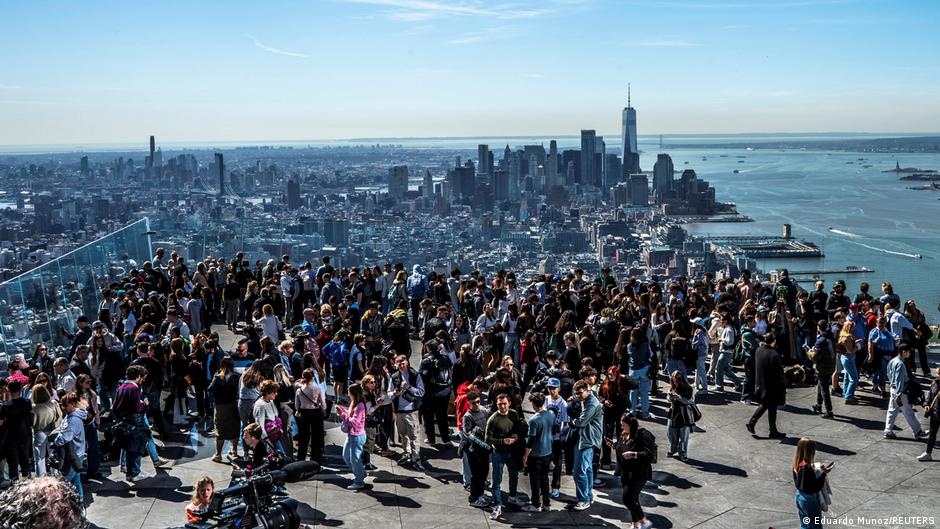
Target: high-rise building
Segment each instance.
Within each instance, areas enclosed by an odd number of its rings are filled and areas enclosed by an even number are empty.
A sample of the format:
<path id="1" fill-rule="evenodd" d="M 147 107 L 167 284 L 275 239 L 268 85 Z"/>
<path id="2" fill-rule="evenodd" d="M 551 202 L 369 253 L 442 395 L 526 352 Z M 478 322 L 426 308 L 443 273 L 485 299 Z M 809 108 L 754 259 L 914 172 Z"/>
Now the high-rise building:
<path id="1" fill-rule="evenodd" d="M 225 178 L 224 162 L 223 153 L 218 152 L 214 154 L 215 162 L 215 167 L 217 172 L 218 184 L 218 196 L 221 197 L 224 195 L 225 187 Z"/>
<path id="2" fill-rule="evenodd" d="M 403 199 L 408 190 L 408 185 L 409 171 L 407 165 L 399 165 L 389 168 L 388 189 L 389 196 L 398 199 Z"/>
<path id="3" fill-rule="evenodd" d="M 85 155 L 80 158 L 80 172 L 83 176 L 87 176 L 89 172 L 89 164 L 87 155 Z"/>
<path id="4" fill-rule="evenodd" d="M 649 206 L 649 189 L 647 176 L 644 174 L 632 174 L 629 178 L 630 203 L 635 206 Z"/>
<path id="5" fill-rule="evenodd" d="M 551 140 L 546 167 L 546 178 L 548 187 L 550 188 L 557 185 L 563 185 L 563 181 L 559 176 L 557 140 Z"/>
<path id="6" fill-rule="evenodd" d="M 606 144 L 602 136 L 597 136 L 595 140 L 594 165 L 594 175 L 591 177 L 597 187 L 603 187 L 604 177 L 606 171 L 605 166 L 606 161 L 605 157 L 606 151 Z"/>
<path id="7" fill-rule="evenodd" d="M 628 83 L 628 101 L 627 105 L 622 112 L 622 158 L 624 170 L 626 175 L 630 175 L 640 173 L 639 155 L 637 145 L 637 133 L 636 112 L 631 103 L 630 92 L 630 88 Z"/>
<path id="8" fill-rule="evenodd" d="M 153 162 L 153 159 L 155 151 L 155 136 L 151 135 L 149 139 L 149 158 L 148 165 L 152 166 Z"/>
<path id="9" fill-rule="evenodd" d="M 581 129 L 580 179 L 579 183 L 591 185 L 597 185 L 594 180 L 595 168 L 596 136 L 596 130 Z"/>
<path id="10" fill-rule="evenodd" d="M 509 199 L 509 175 L 507 171 L 503 170 L 495 170 L 491 177 L 491 189 L 493 190 L 494 200 L 497 202 L 503 202 Z"/>
<path id="11" fill-rule="evenodd" d="M 429 169 L 427 169 L 423 179 L 422 188 L 422 196 L 429 198 L 433 198 L 434 192 L 433 179 Z"/>
<path id="12" fill-rule="evenodd" d="M 488 145 L 484 144 L 480 144 L 478 147 L 478 153 L 477 172 L 481 174 L 491 175 L 493 170 L 492 165 L 492 157 Z"/>
<path id="13" fill-rule="evenodd" d="M 617 154 L 609 153 L 605 155 L 603 190 L 607 191 L 617 184 L 623 181 L 623 171 L 621 159 Z"/>
<path id="14" fill-rule="evenodd" d="M 674 166 L 670 156 L 664 153 L 657 154 L 657 160 L 654 165 L 653 172 L 653 182 L 652 189 L 658 203 L 661 197 L 668 194 L 670 192 L 674 178 Z"/>
<path id="15" fill-rule="evenodd" d="M 301 208 L 300 185 L 299 181 L 290 178 L 287 183 L 287 207 L 291 210 L 295 210 Z"/>

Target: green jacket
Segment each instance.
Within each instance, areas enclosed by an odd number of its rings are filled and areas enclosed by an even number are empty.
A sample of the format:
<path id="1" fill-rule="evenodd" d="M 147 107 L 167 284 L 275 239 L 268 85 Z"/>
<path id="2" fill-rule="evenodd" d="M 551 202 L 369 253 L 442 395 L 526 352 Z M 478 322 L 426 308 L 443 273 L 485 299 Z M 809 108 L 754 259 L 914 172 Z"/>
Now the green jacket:
<path id="1" fill-rule="evenodd" d="M 603 440 L 603 409 L 598 399 L 592 391 L 589 398 L 582 402 L 582 411 L 579 417 L 572 422 L 573 426 L 579 429 L 579 438 L 578 449 L 581 450 L 591 447 L 597 449 L 601 448 Z"/>

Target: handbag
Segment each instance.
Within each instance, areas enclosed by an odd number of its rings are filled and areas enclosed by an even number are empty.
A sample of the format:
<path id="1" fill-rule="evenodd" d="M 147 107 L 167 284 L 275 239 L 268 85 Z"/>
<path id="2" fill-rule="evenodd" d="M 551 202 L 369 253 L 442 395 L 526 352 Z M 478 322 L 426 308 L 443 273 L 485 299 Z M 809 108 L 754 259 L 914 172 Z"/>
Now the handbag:
<path id="1" fill-rule="evenodd" d="M 267 438 L 273 442 L 276 442 L 284 438 L 284 433 L 282 423 L 279 417 L 270 420 L 266 420 L 264 424 L 264 430 L 267 435 Z"/>

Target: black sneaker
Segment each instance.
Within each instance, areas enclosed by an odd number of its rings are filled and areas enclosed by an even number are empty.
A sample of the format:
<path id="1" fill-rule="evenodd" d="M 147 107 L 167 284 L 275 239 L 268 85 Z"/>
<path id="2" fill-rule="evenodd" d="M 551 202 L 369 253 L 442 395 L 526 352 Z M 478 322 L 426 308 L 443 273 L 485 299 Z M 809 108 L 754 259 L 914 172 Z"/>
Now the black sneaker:
<path id="1" fill-rule="evenodd" d="M 753 435 L 755 435 L 755 426 L 752 422 L 748 422 L 747 421 L 746 426 L 747 431 Z"/>
<path id="2" fill-rule="evenodd" d="M 787 436 L 783 433 L 778 431 L 773 431 L 775 432 L 770 432 L 769 437 L 769 438 L 774 439 L 781 439 L 786 437 Z"/>

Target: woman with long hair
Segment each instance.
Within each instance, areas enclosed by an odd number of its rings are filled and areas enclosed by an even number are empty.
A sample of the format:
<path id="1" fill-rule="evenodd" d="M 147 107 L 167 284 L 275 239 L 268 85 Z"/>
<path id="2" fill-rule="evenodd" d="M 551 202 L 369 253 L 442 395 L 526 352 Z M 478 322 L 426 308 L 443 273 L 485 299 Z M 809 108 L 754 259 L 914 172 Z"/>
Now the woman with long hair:
<path id="1" fill-rule="evenodd" d="M 383 416 L 382 411 L 385 406 L 391 402 L 382 390 L 376 377 L 367 373 L 361 380 L 366 406 L 366 415 L 367 419 L 365 425 L 366 439 L 362 456 L 362 462 L 366 471 L 378 470 L 372 463 L 371 457 L 376 448 L 376 443 Z M 375 418 L 370 420 L 370 416 Z"/>
<path id="2" fill-rule="evenodd" d="M 274 367 L 272 380 L 278 385 L 278 392 L 275 399 L 275 403 L 281 423 L 284 427 L 284 440 L 283 444 L 285 452 L 289 459 L 294 459 L 294 446 L 290 419 L 294 414 L 294 407 L 295 388 L 286 367 L 282 363 L 278 363 Z"/>
<path id="3" fill-rule="evenodd" d="M 616 451 L 622 487 L 622 501 L 631 513 L 632 528 L 650 529 L 653 524 L 647 519 L 640 503 L 640 494 L 645 484 L 652 476 L 652 463 L 655 447 L 655 438 L 652 433 L 640 426 L 636 416 L 631 413 L 623 414 L 620 423 L 621 433 L 616 442 L 607 439 L 606 444 Z"/>
<path id="4" fill-rule="evenodd" d="M 801 523 L 801 529 L 822 529 L 821 519 L 822 511 L 819 494 L 826 487 L 826 479 L 829 472 L 833 467 L 833 463 L 826 465 L 815 464 L 815 442 L 807 437 L 803 437 L 798 442 L 792 466 L 792 472 L 794 483 L 796 487 L 795 498 Z"/>
<path id="5" fill-rule="evenodd" d="M 93 475 L 97 473 L 102 459 L 100 449 L 98 435 L 101 420 L 98 396 L 94 390 L 93 380 L 86 374 L 80 374 L 77 379 L 73 392 L 81 398 L 81 409 L 85 410 L 87 415 L 84 421 L 84 430 L 86 443 L 87 467 L 87 475 Z"/>
<path id="6" fill-rule="evenodd" d="M 253 308 L 255 304 L 260 297 L 260 284 L 256 281 L 250 281 L 247 286 L 245 295 L 241 305 L 242 314 L 241 319 L 243 320 L 249 325 L 253 324 Z"/>
<path id="7" fill-rule="evenodd" d="M 540 341 L 537 334 L 533 329 L 526 330 L 522 340 L 520 352 L 520 362 L 523 368 L 523 377 L 521 386 L 523 389 L 528 387 L 531 381 L 535 376 L 538 369 L 539 362 L 543 357 Z"/>
<path id="8" fill-rule="evenodd" d="M 297 439 L 298 445 L 296 456 L 297 461 L 304 461 L 308 456 L 308 446 L 310 460 L 321 464 L 324 447 L 324 423 L 326 408 L 326 397 L 315 378 L 316 371 L 312 368 L 306 368 L 302 374 L 300 384 L 295 393 L 294 402 L 298 431 Z"/>
<path id="9" fill-rule="evenodd" d="M 226 441 L 232 442 L 229 454 L 233 457 L 238 457 L 238 439 L 241 428 L 238 405 L 239 401 L 239 376 L 234 370 L 234 360 L 228 355 L 221 360 L 219 370 L 213 377 L 208 389 L 215 402 L 214 419 L 216 439 L 215 440 L 216 452 L 212 460 L 216 462 L 222 462 L 222 451 Z"/>
<path id="10" fill-rule="evenodd" d="M 170 340 L 170 350 L 169 363 L 171 383 L 171 397 L 173 404 L 173 425 L 178 426 L 184 426 L 188 425 L 187 414 L 187 398 L 189 382 L 189 364 L 186 353 L 186 344 L 182 339 L 177 337 Z"/>
<path id="11" fill-rule="evenodd" d="M 185 508 L 187 523 L 199 522 L 201 520 L 199 516 L 195 514 L 198 511 L 204 510 L 208 508 L 212 501 L 214 493 L 214 482 L 209 476 L 203 476 L 196 481 L 190 503 Z"/>
<path id="12" fill-rule="evenodd" d="M 470 344 L 472 340 L 472 336 L 470 332 L 468 319 L 461 313 L 456 313 L 454 317 L 454 324 L 450 330 L 450 334 L 456 348 L 459 352 L 463 345 Z"/>
<path id="13" fill-rule="evenodd" d="M 598 399 L 603 407 L 603 434 L 605 438 L 615 439 L 620 435 L 620 420 L 623 414 L 627 410 L 629 403 L 629 396 L 625 378 L 621 374 L 620 368 L 614 364 L 607 369 L 605 378 L 598 391 Z M 610 447 L 605 444 L 602 448 L 601 465 L 608 468 L 612 463 Z"/>
<path id="14" fill-rule="evenodd" d="M 366 408 L 364 393 L 362 386 L 358 383 L 354 383 L 348 388 L 349 405 L 348 409 L 340 405 L 336 407 L 338 416 L 342 423 L 342 429 L 347 435 L 343 450 L 343 458 L 346 464 L 352 469 L 354 476 L 353 483 L 345 488 L 352 490 L 360 490 L 364 488 L 365 470 L 362 461 L 362 453 L 366 438 L 365 426 Z"/>
<path id="15" fill-rule="evenodd" d="M 37 384 L 32 387 L 30 398 L 32 405 L 32 435 L 33 457 L 37 477 L 46 475 L 46 461 L 48 453 L 48 436 L 61 420 L 62 416 L 61 408 L 56 401 L 52 400 L 51 396 L 45 385 Z"/>
<path id="16" fill-rule="evenodd" d="M 263 374 L 264 364 L 264 360 L 255 360 L 244 372 L 240 377 L 239 386 L 239 401 L 238 408 L 242 429 L 254 421 L 253 416 L 253 411 L 254 405 L 260 396 L 260 385 L 264 379 Z"/>
<path id="17" fill-rule="evenodd" d="M 907 300 L 904 305 L 903 312 L 914 328 L 909 341 L 913 349 L 912 353 L 906 361 L 908 367 L 912 372 L 916 372 L 915 355 L 919 361 L 924 378 L 930 376 L 929 366 L 927 358 L 927 345 L 933 333 L 926 319 L 924 312 L 918 308 L 913 300 Z"/>
<path id="18" fill-rule="evenodd" d="M 854 321 L 848 319 L 843 325 L 838 337 L 835 349 L 838 354 L 838 361 L 842 364 L 844 376 L 843 391 L 843 397 L 846 405 L 857 405 L 858 401 L 855 397 L 855 392 L 859 379 L 859 375 L 856 360 L 856 356 L 861 347 L 862 340 L 856 340 L 854 334 L 856 325 Z"/>
<path id="19" fill-rule="evenodd" d="M 630 409 L 644 419 L 649 416 L 649 398 L 651 383 L 649 372 L 653 355 L 643 328 L 637 327 L 631 331 L 630 340 L 627 347 L 629 362 L 629 376 L 637 378 L 639 382 L 639 387 L 630 391 Z M 638 399 L 640 403 L 640 408 L 638 411 L 637 404 Z"/>
<path id="20" fill-rule="evenodd" d="M 564 351 L 564 337 L 567 332 L 577 332 L 576 315 L 573 310 L 564 310 L 555 325 L 553 333 L 549 341 L 549 347 L 559 352 Z"/>
<path id="21" fill-rule="evenodd" d="M 684 374 L 678 370 L 671 372 L 668 399 L 671 404 L 667 426 L 667 432 L 670 445 L 667 456 L 677 455 L 683 461 L 687 461 L 688 443 L 689 435 L 692 424 L 686 423 L 683 407 L 690 405 L 689 401 L 692 397 L 693 391 Z"/>
<path id="22" fill-rule="evenodd" d="M 378 397 L 385 396 L 386 401 L 391 402 L 389 395 L 390 389 L 392 384 L 388 366 L 389 366 L 388 358 L 378 355 L 373 358 L 368 371 L 367 376 L 372 376 L 376 383 L 373 393 Z M 372 413 L 379 414 L 380 421 L 376 429 L 376 434 L 375 443 L 378 447 L 377 452 L 381 455 L 388 450 L 388 441 L 393 428 L 393 416 L 391 406 L 381 406 Z"/>

